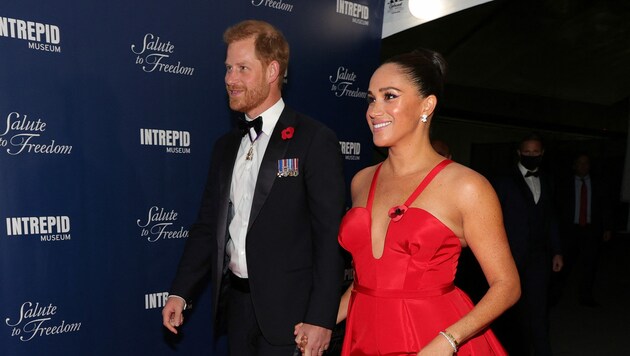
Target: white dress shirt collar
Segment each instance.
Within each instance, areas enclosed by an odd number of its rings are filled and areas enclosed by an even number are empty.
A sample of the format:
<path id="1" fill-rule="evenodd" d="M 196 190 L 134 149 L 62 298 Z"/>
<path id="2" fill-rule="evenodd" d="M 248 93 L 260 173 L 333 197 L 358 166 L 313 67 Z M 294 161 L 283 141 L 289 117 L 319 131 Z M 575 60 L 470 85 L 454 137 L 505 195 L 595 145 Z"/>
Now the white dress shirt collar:
<path id="1" fill-rule="evenodd" d="M 285 104 L 281 97 L 276 103 L 259 115 L 263 118 L 263 123 L 262 130 L 267 136 L 271 136 L 276 124 L 277 123 L 282 112 L 284 110 Z M 245 113 L 245 118 L 249 121 L 254 119 L 249 117 Z"/>
<path id="2" fill-rule="evenodd" d="M 522 175 L 525 182 L 529 188 L 532 193 L 535 203 L 539 202 L 541 194 L 541 185 L 539 177 L 531 176 L 525 178 L 525 174 L 530 170 L 526 169 L 519 161 L 518 167 Z M 531 172 L 538 172 L 538 167 L 537 169 Z"/>

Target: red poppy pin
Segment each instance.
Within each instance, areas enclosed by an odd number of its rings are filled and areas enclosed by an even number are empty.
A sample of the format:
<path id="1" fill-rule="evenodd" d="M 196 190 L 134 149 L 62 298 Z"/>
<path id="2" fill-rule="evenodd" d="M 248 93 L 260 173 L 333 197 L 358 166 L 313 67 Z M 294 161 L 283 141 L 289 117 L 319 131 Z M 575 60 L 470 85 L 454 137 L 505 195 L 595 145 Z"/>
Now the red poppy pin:
<path id="1" fill-rule="evenodd" d="M 294 129 L 293 127 L 289 126 L 281 132 L 283 141 L 284 140 L 287 140 L 292 138 L 295 130 Z"/>
<path id="2" fill-rule="evenodd" d="M 402 217 L 404 213 L 408 210 L 407 206 L 403 205 L 399 205 L 391 208 L 388 213 L 388 216 L 395 222 L 399 221 Z"/>

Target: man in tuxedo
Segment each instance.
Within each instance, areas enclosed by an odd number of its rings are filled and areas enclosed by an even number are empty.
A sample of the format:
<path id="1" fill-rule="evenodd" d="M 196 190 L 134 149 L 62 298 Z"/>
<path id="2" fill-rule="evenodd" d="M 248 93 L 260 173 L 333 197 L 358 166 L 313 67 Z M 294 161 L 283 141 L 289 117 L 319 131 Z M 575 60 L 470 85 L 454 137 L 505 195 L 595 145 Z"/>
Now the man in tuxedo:
<path id="1" fill-rule="evenodd" d="M 509 174 L 494 181 L 494 186 L 501 203 L 508 240 L 520 275 L 522 293 L 519 302 L 498 320 L 493 328 L 503 343 L 510 355 L 551 355 L 551 347 L 549 337 L 548 302 L 549 283 L 552 270 L 556 272 L 562 270 L 563 260 L 561 253 L 551 183 L 540 167 L 544 152 L 541 138 L 536 135 L 530 135 L 522 140 L 517 151 L 519 161 Z"/>
<path id="2" fill-rule="evenodd" d="M 227 47 L 225 83 L 231 109 L 245 114 L 240 126 L 218 139 L 213 150 L 208 177 L 197 220 L 191 230 L 163 313 L 163 325 L 175 334 L 183 321 L 182 312 L 198 291 L 202 280 L 209 272 L 213 290 L 213 309 L 215 321 L 225 319 L 230 355 L 289 356 L 296 350 L 294 325 L 304 322 L 297 340 L 303 341 L 305 355 L 322 354 L 328 345 L 337 314 L 343 278 L 343 260 L 337 241 L 338 227 L 345 208 L 345 187 L 340 146 L 334 133 L 322 124 L 286 106 L 281 96 L 281 88 L 289 57 L 288 43 L 278 30 L 266 22 L 250 20 L 234 25 L 223 34 Z"/>
<path id="3" fill-rule="evenodd" d="M 561 186 L 560 202 L 561 208 L 560 219 L 563 245 L 567 253 L 567 269 L 578 271 L 578 299 L 580 304 L 591 307 L 596 307 L 599 303 L 594 299 L 593 290 L 596 274 L 599 249 L 602 241 L 608 241 L 611 236 L 611 211 L 606 186 L 602 181 L 591 176 L 591 161 L 589 155 L 585 153 L 579 153 L 573 161 L 573 174 Z"/>

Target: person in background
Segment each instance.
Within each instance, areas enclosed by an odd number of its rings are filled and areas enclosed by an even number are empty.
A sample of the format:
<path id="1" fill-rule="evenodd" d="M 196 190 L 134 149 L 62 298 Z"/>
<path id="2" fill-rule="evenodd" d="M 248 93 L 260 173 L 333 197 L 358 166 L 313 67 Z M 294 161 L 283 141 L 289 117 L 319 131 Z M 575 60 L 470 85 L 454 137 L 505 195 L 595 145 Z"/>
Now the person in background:
<path id="1" fill-rule="evenodd" d="M 606 183 L 591 174 L 591 159 L 587 153 L 578 153 L 573 160 L 573 174 L 560 186 L 561 190 L 559 201 L 561 212 L 560 216 L 562 241 L 566 252 L 566 272 L 576 271 L 578 275 L 578 300 L 581 305 L 595 307 L 599 305 L 594 296 L 594 285 L 596 278 L 599 251 L 602 242 L 610 240 L 612 233 L 612 216 L 610 201 Z"/>
<path id="2" fill-rule="evenodd" d="M 367 123 L 373 134 L 374 145 L 389 148 L 389 155 L 381 164 L 363 169 L 352 180 L 351 189 L 353 206 L 346 214 L 340 227 L 339 240 L 341 245 L 352 254 L 356 277 L 342 298 L 337 322 L 347 319 L 342 355 L 492 355 L 505 355 L 503 349 L 488 326 L 499 315 L 517 301 L 520 292 L 517 271 L 510 253 L 502 221 L 499 202 L 489 182 L 479 174 L 468 168 L 444 158 L 432 148 L 429 137 L 430 127 L 442 91 L 446 64 L 442 56 L 432 51 L 424 49 L 390 58 L 376 70 L 370 81 L 368 95 Z M 482 266 L 490 286 L 484 297 L 475 307 L 466 294 L 452 284 L 460 252 L 463 247 L 470 247 Z M 298 335 L 303 326 L 296 325 Z"/>
<path id="3" fill-rule="evenodd" d="M 544 151 L 542 140 L 539 135 L 531 134 L 522 140 L 517 150 L 519 160 L 509 174 L 497 178 L 493 183 L 501 204 L 509 244 L 520 275 L 522 296 L 520 301 L 497 321 L 493 326 L 510 355 L 552 355 L 549 337 L 548 301 L 549 285 L 552 271 L 559 272 L 563 266 L 563 258 L 561 253 L 553 189 L 549 178 L 541 168 Z"/>
<path id="4" fill-rule="evenodd" d="M 343 279 L 343 259 L 336 239 L 340 220 L 345 209 L 345 188 L 341 151 L 335 134 L 321 123 L 295 111 L 285 104 L 281 96 L 281 89 L 289 58 L 289 46 L 282 33 L 267 22 L 247 20 L 233 26 L 223 34 L 227 47 L 225 83 L 231 109 L 243 114 L 238 127 L 218 139 L 214 147 L 206 186 L 197 220 L 191 229 L 167 302 L 163 309 L 163 325 L 174 334 L 183 322 L 183 311 L 197 293 L 205 276 L 209 273 L 214 293 L 212 302 L 215 321 L 225 320 L 230 355 L 291 356 L 296 350 L 293 332 L 295 323 L 304 322 L 300 335 L 306 355 L 321 354 L 327 348 L 335 322 Z M 214 330 L 220 330 L 222 325 L 216 325 Z"/>

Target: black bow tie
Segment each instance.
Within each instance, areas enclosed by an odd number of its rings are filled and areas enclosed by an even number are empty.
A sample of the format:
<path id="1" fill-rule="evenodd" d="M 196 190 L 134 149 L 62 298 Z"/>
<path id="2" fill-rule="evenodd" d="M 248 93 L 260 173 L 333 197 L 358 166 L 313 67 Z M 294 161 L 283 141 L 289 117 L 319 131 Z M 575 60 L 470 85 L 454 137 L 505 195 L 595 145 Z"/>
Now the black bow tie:
<path id="1" fill-rule="evenodd" d="M 250 121 L 249 121 L 245 119 L 239 119 L 238 122 L 238 126 L 241 131 L 241 133 L 244 137 L 244 135 L 249 133 L 250 128 L 254 128 L 255 131 L 258 136 L 262 131 L 262 124 L 263 124 L 261 115 L 255 119 Z"/>
<path id="2" fill-rule="evenodd" d="M 539 172 L 537 171 L 527 171 L 527 173 L 523 176 L 526 177 L 531 177 L 529 176 L 537 177 L 539 176 Z"/>

